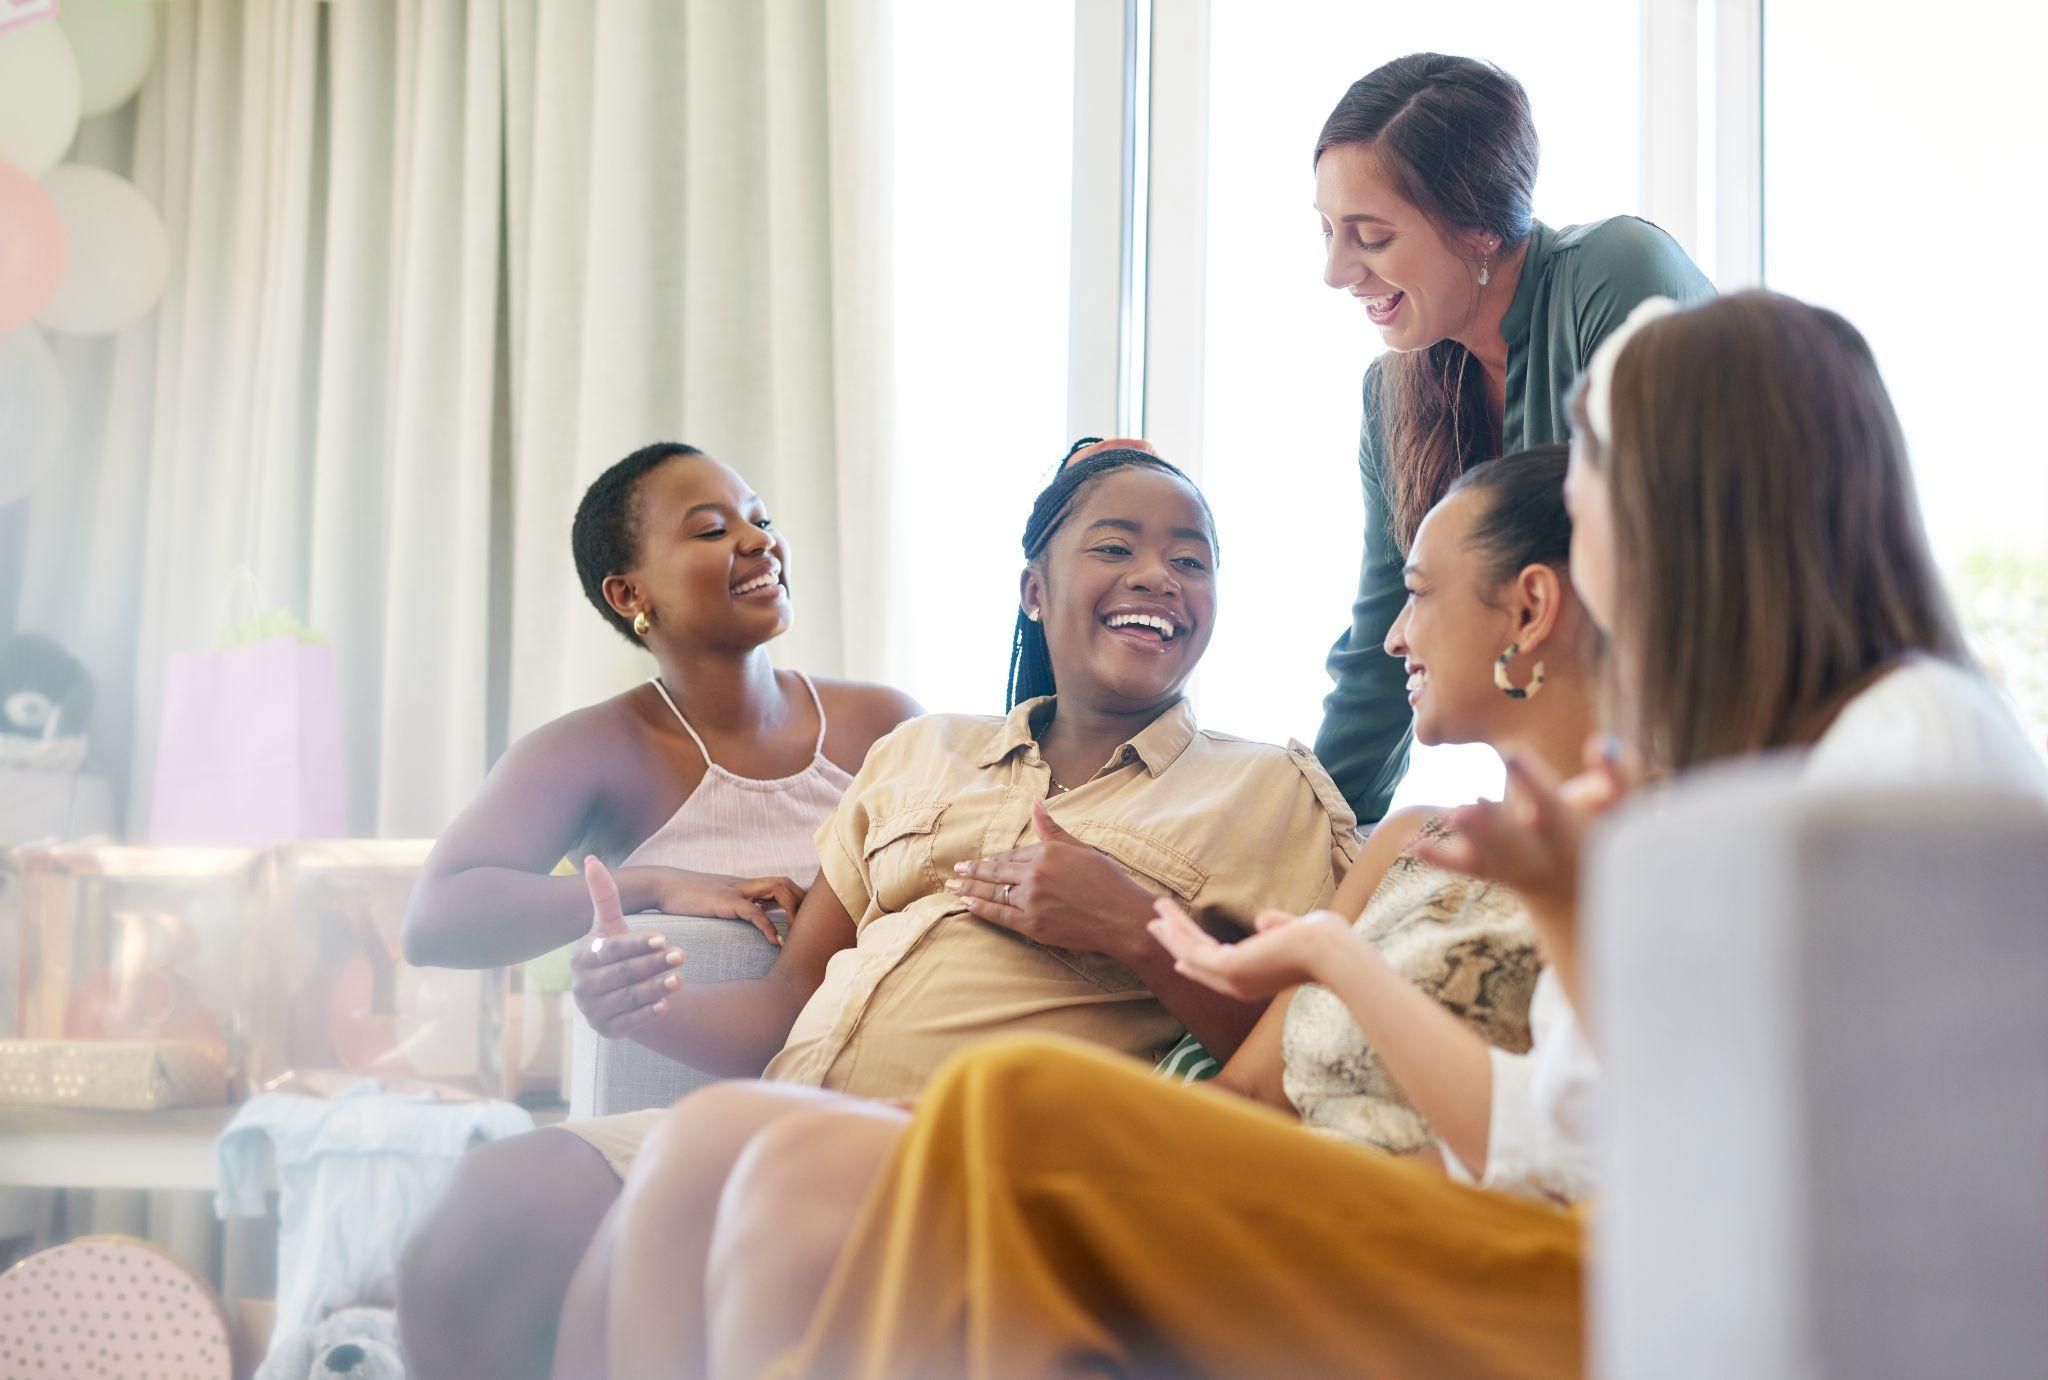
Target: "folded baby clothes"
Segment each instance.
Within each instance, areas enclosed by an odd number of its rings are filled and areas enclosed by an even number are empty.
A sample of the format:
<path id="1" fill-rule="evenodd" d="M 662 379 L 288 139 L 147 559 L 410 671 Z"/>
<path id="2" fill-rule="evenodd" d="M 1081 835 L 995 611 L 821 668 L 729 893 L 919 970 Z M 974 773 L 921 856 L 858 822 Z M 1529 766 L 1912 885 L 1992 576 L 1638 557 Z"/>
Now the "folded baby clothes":
<path id="1" fill-rule="evenodd" d="M 459 1159 L 472 1145 L 534 1129 L 529 1112 L 508 1102 L 449 1102 L 430 1096 L 385 1093 L 374 1080 L 362 1080 L 330 1099 L 267 1092 L 246 1102 L 215 1143 L 219 1172 L 216 1212 L 219 1217 L 264 1215 L 272 1163 L 280 1193 L 280 1232 L 274 1337 L 290 1336 L 336 1307 L 394 1300 L 396 1263 L 407 1236 L 433 1206 Z"/>

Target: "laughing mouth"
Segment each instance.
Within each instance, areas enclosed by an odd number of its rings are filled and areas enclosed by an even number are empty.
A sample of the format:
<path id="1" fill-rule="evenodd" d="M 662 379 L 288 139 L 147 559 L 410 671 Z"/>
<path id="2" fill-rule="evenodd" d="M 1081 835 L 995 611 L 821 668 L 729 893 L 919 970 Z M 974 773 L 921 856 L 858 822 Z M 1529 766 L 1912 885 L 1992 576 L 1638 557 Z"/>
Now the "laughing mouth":
<path id="1" fill-rule="evenodd" d="M 777 563 L 758 576 L 741 584 L 730 587 L 729 592 L 733 597 L 739 597 L 780 583 L 781 567 Z"/>
<path id="2" fill-rule="evenodd" d="M 1103 621 L 1105 625 L 1113 630 L 1129 628 L 1140 628 L 1155 633 L 1162 643 L 1170 643 L 1185 630 L 1172 618 L 1162 614 L 1125 612 L 1108 615 Z"/>

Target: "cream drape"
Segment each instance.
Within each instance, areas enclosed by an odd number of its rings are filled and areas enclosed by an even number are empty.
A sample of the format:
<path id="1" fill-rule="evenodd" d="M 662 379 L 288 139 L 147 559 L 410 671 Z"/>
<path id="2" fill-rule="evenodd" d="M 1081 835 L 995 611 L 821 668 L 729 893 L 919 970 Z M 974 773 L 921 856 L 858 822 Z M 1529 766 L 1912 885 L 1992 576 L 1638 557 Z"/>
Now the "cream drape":
<path id="1" fill-rule="evenodd" d="M 74 155 L 129 174 L 162 211 L 175 249 L 171 286 L 155 315 L 114 342 L 65 342 L 60 351 L 77 415 L 64 471 L 28 500 L 17 625 L 56 636 L 87 661 L 102 689 L 94 759 L 127 787 L 129 829 L 144 835 L 165 659 L 217 636 L 230 570 L 247 561 L 272 602 L 290 606 L 333 640 L 340 669 L 351 827 L 361 833 L 433 835 L 467 799 L 507 739 L 645 675 L 651 665 L 583 604 L 566 539 L 576 498 L 601 468 L 649 439 L 686 439 L 738 464 L 791 535 L 799 622 L 778 655 L 817 672 L 874 675 L 887 661 L 886 490 L 886 0 L 193 0 L 163 9 L 163 52 L 133 111 L 93 123 Z"/>

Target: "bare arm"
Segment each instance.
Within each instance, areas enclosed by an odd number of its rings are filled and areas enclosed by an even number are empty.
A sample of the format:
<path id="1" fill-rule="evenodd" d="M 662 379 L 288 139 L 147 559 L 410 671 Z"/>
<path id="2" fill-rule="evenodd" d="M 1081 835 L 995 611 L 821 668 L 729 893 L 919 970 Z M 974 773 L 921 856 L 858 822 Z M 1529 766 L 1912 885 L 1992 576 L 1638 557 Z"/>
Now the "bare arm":
<path id="1" fill-rule="evenodd" d="M 756 1077 L 782 1047 L 799 1012 L 818 987 L 832 955 L 855 944 L 855 925 L 829 884 L 813 885 L 791 922 L 788 938 L 769 973 L 760 979 L 698 985 L 668 984 L 674 960 L 662 945 L 640 941 L 627 929 L 615 899 L 605 894 L 606 878 L 602 866 L 587 866 L 588 904 L 595 907 L 593 933 L 603 944 L 580 946 L 573 962 L 576 1001 L 599 1034 L 633 1040 L 690 1066 L 727 1077 Z"/>
<path id="2" fill-rule="evenodd" d="M 403 934 L 405 958 L 418 966 L 483 967 L 524 961 L 574 940 L 591 926 L 590 902 L 582 878 L 550 875 L 563 856 L 579 851 L 599 828 L 621 785 L 649 771 L 644 753 L 605 718 L 602 705 L 555 720 L 512 746 L 489 775 L 475 798 L 450 825 L 433 848 L 410 898 Z M 773 935 L 765 907 L 776 904 L 793 913 L 802 894 L 788 879 L 735 879 L 665 867 L 634 867 L 614 874 L 624 912 L 655 911 L 743 919 Z"/>
<path id="3" fill-rule="evenodd" d="M 1223 995 L 1176 971 L 1170 957 L 1148 940 L 1142 925 L 1150 915 L 1154 897 L 1140 891 L 1144 913 L 1133 932 L 1134 940 L 1127 952 L 1115 954 L 1213 1056 L 1233 1061 L 1247 1038 L 1261 1022 L 1267 1010 L 1266 1004 Z"/>
<path id="4" fill-rule="evenodd" d="M 524 960 L 574 940 L 590 927 L 590 904 L 582 878 L 549 876 L 556 863 L 585 837 L 599 805 L 600 773 L 610 756 L 595 712 L 585 711 L 551 723 L 515 743 L 493 768 L 476 796 L 439 837 L 414 888 L 404 924 L 404 956 L 413 964 L 477 968 Z M 618 877 L 624 906 L 632 912 L 646 908 L 645 882 L 628 872 Z"/>
<path id="5" fill-rule="evenodd" d="M 1331 963 L 1323 982 L 1341 1000 L 1383 1066 L 1436 1135 L 1475 1174 L 1483 1172 L 1488 1161 L 1493 1083 L 1491 1051 L 1484 1039 L 1432 997 L 1400 976 L 1377 952 L 1347 933 L 1348 951 Z"/>
<path id="6" fill-rule="evenodd" d="M 1214 1083 L 1240 1095 L 1293 1115 L 1297 1110 L 1286 1095 L 1284 1084 L 1284 1032 L 1286 1015 L 1294 990 L 1279 992 L 1251 1032 L 1215 1078 Z M 1357 920 L 1394 861 L 1436 811 L 1429 807 L 1414 807 L 1391 814 L 1372 831 L 1356 863 L 1340 885 L 1330 908 L 1343 918 Z"/>
<path id="7" fill-rule="evenodd" d="M 1283 1043 L 1286 1014 L 1294 993 L 1290 988 L 1274 997 L 1257 1023 L 1212 1081 L 1214 1085 L 1256 1102 L 1293 1115 L 1297 1112 L 1285 1093 Z"/>
<path id="8" fill-rule="evenodd" d="M 1324 910 L 1299 919 L 1272 911 L 1260 917 L 1260 933 L 1233 946 L 1216 942 L 1176 908 L 1164 902 L 1152 932 L 1175 957 L 1180 970 L 1220 990 L 1247 998 L 1277 992 L 1310 980 L 1322 984 L 1341 1000 L 1381 1063 L 1435 1133 L 1466 1164 L 1477 1169 L 1487 1163 L 1492 1094 L 1492 1060 L 1485 1041 L 1431 997 L 1406 981 L 1336 913 Z"/>
<path id="9" fill-rule="evenodd" d="M 1328 908 L 1353 922 L 1360 917 L 1397 857 L 1417 838 L 1425 822 L 1442 811 L 1435 807 L 1419 806 L 1405 808 L 1386 817 L 1369 834 L 1355 864 L 1341 882 Z"/>

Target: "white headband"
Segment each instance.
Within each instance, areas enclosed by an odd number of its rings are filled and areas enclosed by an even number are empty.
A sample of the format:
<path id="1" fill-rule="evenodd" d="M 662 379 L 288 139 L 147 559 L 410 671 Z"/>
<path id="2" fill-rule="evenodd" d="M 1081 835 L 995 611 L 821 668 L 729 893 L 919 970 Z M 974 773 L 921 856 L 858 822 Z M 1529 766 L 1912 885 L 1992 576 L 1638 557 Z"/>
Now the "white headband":
<path id="1" fill-rule="evenodd" d="M 1613 432 L 1612 407 L 1612 382 L 1617 361 L 1630 340 L 1650 322 L 1678 311 L 1680 306 L 1668 296 L 1651 296 L 1637 304 L 1622 324 L 1611 332 L 1595 350 L 1586 368 L 1585 409 L 1594 437 L 1603 450 L 1611 445 Z"/>

